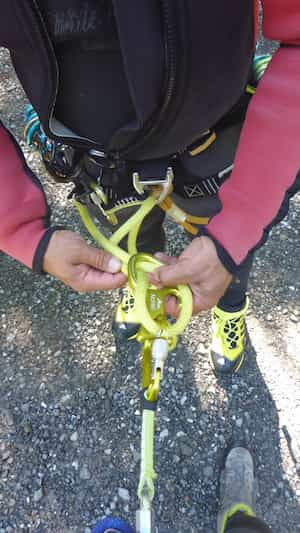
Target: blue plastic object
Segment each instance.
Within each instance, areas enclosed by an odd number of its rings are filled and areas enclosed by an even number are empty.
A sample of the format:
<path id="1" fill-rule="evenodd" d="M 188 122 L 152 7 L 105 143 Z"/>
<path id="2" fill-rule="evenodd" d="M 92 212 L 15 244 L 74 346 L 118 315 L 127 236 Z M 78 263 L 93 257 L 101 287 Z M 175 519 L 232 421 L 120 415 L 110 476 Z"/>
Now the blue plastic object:
<path id="1" fill-rule="evenodd" d="M 109 517 L 103 520 L 97 524 L 96 525 L 92 531 L 92 533 L 104 533 L 108 530 L 114 530 L 119 533 L 135 533 L 135 531 L 129 526 L 127 522 L 124 521 L 117 518 Z"/>

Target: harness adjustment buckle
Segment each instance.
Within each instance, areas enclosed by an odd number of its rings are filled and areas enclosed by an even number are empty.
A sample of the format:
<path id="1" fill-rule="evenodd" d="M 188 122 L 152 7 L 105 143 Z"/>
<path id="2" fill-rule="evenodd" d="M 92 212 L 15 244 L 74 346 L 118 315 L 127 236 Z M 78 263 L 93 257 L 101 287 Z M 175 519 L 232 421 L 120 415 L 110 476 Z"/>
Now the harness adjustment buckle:
<path id="1" fill-rule="evenodd" d="M 158 201 L 159 203 L 163 201 L 165 197 L 169 195 L 171 191 L 174 178 L 174 173 L 172 167 L 168 167 L 166 172 L 166 176 L 163 178 L 160 177 L 156 178 L 154 177 L 141 179 L 139 172 L 133 172 L 132 177 L 133 181 L 133 185 L 137 193 L 140 195 L 144 194 L 146 189 L 150 187 L 160 187 L 161 191 L 158 197 Z"/>

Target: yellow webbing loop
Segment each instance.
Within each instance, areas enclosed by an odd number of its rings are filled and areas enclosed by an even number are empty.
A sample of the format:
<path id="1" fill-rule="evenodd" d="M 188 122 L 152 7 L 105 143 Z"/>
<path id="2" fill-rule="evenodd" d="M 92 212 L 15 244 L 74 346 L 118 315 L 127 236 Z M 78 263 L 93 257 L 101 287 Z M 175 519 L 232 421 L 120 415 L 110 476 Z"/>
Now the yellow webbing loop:
<path id="1" fill-rule="evenodd" d="M 190 150 L 189 149 L 189 154 L 193 157 L 194 157 L 198 155 L 207 149 L 216 139 L 217 138 L 216 135 L 215 131 L 213 131 L 210 136 L 206 139 L 206 141 L 194 148 Z"/>
<path id="2" fill-rule="evenodd" d="M 173 201 L 170 196 L 166 197 L 159 205 L 166 213 L 169 216 L 179 224 L 187 231 L 193 235 L 197 235 L 199 228 L 193 226 L 193 224 L 200 225 L 207 225 L 210 219 L 206 217 L 199 217 L 190 215 L 178 207 Z"/>

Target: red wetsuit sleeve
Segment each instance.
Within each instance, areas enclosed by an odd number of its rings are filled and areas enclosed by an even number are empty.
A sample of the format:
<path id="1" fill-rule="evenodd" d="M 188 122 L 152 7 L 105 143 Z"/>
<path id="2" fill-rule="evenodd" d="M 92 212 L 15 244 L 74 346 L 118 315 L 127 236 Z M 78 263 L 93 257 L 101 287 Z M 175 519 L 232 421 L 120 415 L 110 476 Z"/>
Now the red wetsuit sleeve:
<path id="1" fill-rule="evenodd" d="M 41 272 L 43 256 L 52 233 L 57 228 L 50 228 L 50 211 L 40 182 L 27 165 L 21 150 L 13 138 L 0 122 L 0 188 L 1 192 L 0 203 L 0 250 L 11 256 L 36 271 Z"/>
<path id="2" fill-rule="evenodd" d="M 293 189 L 300 166 L 300 0 L 263 0 L 264 21 L 263 26 L 264 35 L 268 38 L 280 41 L 282 46 L 275 54 L 267 70 L 260 83 L 256 94 L 252 99 L 249 107 L 236 156 L 234 169 L 230 177 L 220 189 L 222 209 L 212 220 L 207 227 L 207 232 L 216 243 L 219 256 L 226 267 L 233 272 L 246 257 L 248 253 L 259 244 L 266 229 L 270 228 L 277 215 L 284 198 Z"/>

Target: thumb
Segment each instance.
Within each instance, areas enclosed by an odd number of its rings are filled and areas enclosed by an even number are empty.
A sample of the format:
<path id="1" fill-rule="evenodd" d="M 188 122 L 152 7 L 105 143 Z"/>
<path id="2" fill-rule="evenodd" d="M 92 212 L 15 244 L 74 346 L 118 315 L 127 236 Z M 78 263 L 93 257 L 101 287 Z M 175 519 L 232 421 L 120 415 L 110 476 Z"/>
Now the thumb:
<path id="1" fill-rule="evenodd" d="M 158 260 L 167 265 L 174 264 L 178 261 L 178 258 L 176 257 L 170 256 L 162 252 L 158 252 L 154 254 L 156 255 L 155 256 Z"/>
<path id="2" fill-rule="evenodd" d="M 191 274 L 188 263 L 187 259 L 179 259 L 176 263 L 159 268 L 152 273 L 159 284 L 163 286 L 175 286 L 179 284 L 188 284 L 191 279 Z"/>
<path id="3" fill-rule="evenodd" d="M 107 252 L 88 245 L 84 243 L 84 245 L 82 248 L 80 256 L 80 263 L 86 264 L 98 270 L 114 274 L 121 271 L 121 261 Z"/>

